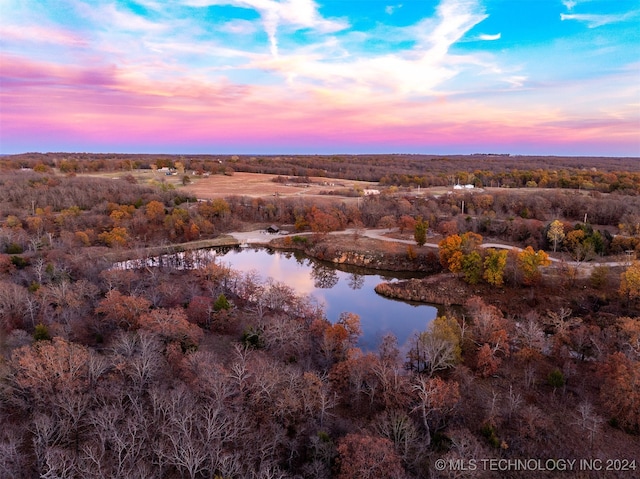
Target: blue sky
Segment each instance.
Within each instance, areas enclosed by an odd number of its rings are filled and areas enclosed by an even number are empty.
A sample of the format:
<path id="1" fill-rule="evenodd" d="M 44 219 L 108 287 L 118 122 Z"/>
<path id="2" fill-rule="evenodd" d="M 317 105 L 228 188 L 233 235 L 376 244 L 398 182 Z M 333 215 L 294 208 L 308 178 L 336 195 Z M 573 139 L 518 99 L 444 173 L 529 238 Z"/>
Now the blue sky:
<path id="1" fill-rule="evenodd" d="M 381 152 L 448 153 L 497 152 L 537 154 L 640 156 L 640 1 L 623 0 L 443 0 L 437 1 L 187 0 L 163 1 L 73 0 L 0 0 L 0 152 L 43 151 L 75 151 L 255 153 L 347 153 Z"/>

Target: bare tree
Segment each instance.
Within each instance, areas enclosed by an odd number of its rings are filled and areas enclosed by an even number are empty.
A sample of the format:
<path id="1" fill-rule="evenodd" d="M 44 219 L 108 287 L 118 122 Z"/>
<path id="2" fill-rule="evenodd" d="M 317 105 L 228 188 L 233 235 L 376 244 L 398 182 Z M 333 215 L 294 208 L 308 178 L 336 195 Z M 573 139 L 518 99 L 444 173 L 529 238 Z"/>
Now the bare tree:
<path id="1" fill-rule="evenodd" d="M 457 345 L 446 337 L 440 337 L 427 331 L 416 335 L 413 339 L 411 349 L 408 354 L 409 362 L 412 368 L 419 372 L 424 372 L 427 376 L 431 376 L 437 371 L 443 370 L 452 367 L 455 362 Z"/>
<path id="2" fill-rule="evenodd" d="M 579 404 L 574 415 L 574 424 L 578 425 L 582 429 L 583 429 L 589 440 L 590 447 L 593 447 L 594 438 L 600 430 L 603 423 L 605 422 L 603 418 L 596 414 L 591 403 L 587 401 L 585 401 Z"/>
<path id="3" fill-rule="evenodd" d="M 17 478 L 22 476 L 22 472 L 27 466 L 24 453 L 20 450 L 21 446 L 22 438 L 18 431 L 11 428 L 8 424 L 4 424 L 2 432 L 0 432 L 0 477 Z"/>
<path id="4" fill-rule="evenodd" d="M 248 368 L 248 362 L 250 350 L 242 345 L 237 344 L 234 346 L 235 360 L 232 364 L 230 369 L 229 376 L 237 385 L 238 389 L 243 392 L 246 386 L 247 381 L 251 374 Z"/>
<path id="5" fill-rule="evenodd" d="M 393 442 L 396 450 L 405 464 L 415 465 L 426 451 L 423 445 L 425 441 L 412 419 L 402 410 L 393 409 L 385 412 L 377 417 L 374 428 L 379 435 Z"/>
<path id="6" fill-rule="evenodd" d="M 517 413 L 522 405 L 523 401 L 521 394 L 513 392 L 513 387 L 511 384 L 509 388 L 509 393 L 507 397 L 507 419 L 510 421 L 514 413 Z"/>
<path id="7" fill-rule="evenodd" d="M 516 324 L 516 329 L 517 337 L 521 346 L 521 347 L 530 349 L 539 352 L 543 350 L 545 343 L 545 335 L 539 323 L 539 318 L 537 314 L 533 312 L 526 315 L 524 320 Z"/>
<path id="8" fill-rule="evenodd" d="M 446 382 L 439 378 L 432 378 L 418 377 L 416 382 L 413 387 L 418 397 L 418 404 L 412 409 L 421 413 L 423 425 L 426 431 L 426 444 L 430 444 L 431 424 L 439 425 L 447 415 L 451 413 L 458 403 L 460 396 L 458 383 L 454 381 Z"/>
<path id="9" fill-rule="evenodd" d="M 468 429 L 455 429 L 448 432 L 448 436 L 451 440 L 451 449 L 441 459 L 445 461 L 447 465 L 450 461 L 454 462 L 461 461 L 465 464 L 469 464 L 471 460 L 477 460 L 491 457 L 489 452 Z M 471 470 L 471 468 L 446 468 L 442 471 L 433 471 L 433 477 L 439 478 L 456 479 L 463 479 L 467 478 L 474 479 L 488 476 L 480 470 Z"/>

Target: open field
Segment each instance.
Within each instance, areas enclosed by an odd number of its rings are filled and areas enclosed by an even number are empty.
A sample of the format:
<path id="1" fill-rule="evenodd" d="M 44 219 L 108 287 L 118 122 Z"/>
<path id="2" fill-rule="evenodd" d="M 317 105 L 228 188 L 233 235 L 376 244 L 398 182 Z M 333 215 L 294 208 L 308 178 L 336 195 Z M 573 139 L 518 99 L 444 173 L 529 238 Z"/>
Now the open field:
<path id="1" fill-rule="evenodd" d="M 130 176 L 136 179 L 139 184 L 145 184 L 153 182 L 161 182 L 170 184 L 177 188 L 177 187 L 182 186 L 182 178 L 176 175 L 172 176 L 168 176 L 164 173 L 160 171 L 155 171 L 148 169 L 135 169 L 128 171 L 110 171 L 86 173 L 77 174 L 80 176 L 85 176 L 103 178 L 122 179 Z"/>
<path id="2" fill-rule="evenodd" d="M 310 177 L 311 184 L 279 183 L 272 181 L 278 175 L 257 173 L 236 172 L 232 175 L 190 176 L 191 183 L 182 187 L 182 178 L 178 175 L 167 176 L 163 172 L 147 170 L 132 170 L 128 171 L 94 173 L 83 175 L 84 176 L 119 179 L 129 176 L 134 177 L 140 185 L 155 182 L 161 182 L 173 185 L 174 187 L 200 199 L 206 199 L 221 198 L 236 195 L 255 197 L 274 196 L 274 195 L 290 197 L 295 196 L 321 196 L 327 198 L 335 198 L 336 194 L 329 196 L 320 193 L 336 190 L 351 190 L 355 188 L 365 189 L 378 187 L 376 182 L 359 181 L 318 177 Z"/>
<path id="3" fill-rule="evenodd" d="M 177 175 L 167 176 L 163 172 L 135 169 L 130 171 L 105 172 L 84 174 L 78 176 L 86 176 L 119 179 L 132 176 L 141 184 L 160 182 L 170 184 L 201 199 L 221 198 L 234 195 L 257 197 L 272 196 L 276 194 L 280 196 L 317 196 L 324 192 L 335 190 L 347 190 L 355 188 L 380 188 L 377 182 L 361 181 L 320 177 L 310 177 L 311 184 L 277 183 L 271 180 L 279 175 L 258 173 L 236 172 L 232 175 L 190 176 L 191 183 L 183 187 L 181 177 Z M 436 196 L 453 192 L 460 194 L 469 193 L 495 193 L 501 191 L 509 191 L 509 193 L 532 194 L 543 192 L 574 192 L 589 196 L 592 192 L 588 190 L 576 190 L 565 188 L 509 188 L 491 187 L 477 188 L 466 190 L 454 190 L 452 186 L 433 186 L 429 187 L 404 189 L 404 192 L 416 196 L 434 195 Z M 599 194 L 608 196 L 607 192 Z"/>
<path id="4" fill-rule="evenodd" d="M 196 178 L 192 184 L 185 186 L 184 190 L 200 199 L 209 199 L 234 195 L 242 195 L 254 197 L 273 196 L 314 196 L 326 191 L 359 188 L 376 188 L 378 183 L 316 177 L 311 177 L 312 184 L 291 184 L 276 183 L 271 180 L 278 175 L 266 174 L 237 172 L 232 175 L 216 175 Z"/>

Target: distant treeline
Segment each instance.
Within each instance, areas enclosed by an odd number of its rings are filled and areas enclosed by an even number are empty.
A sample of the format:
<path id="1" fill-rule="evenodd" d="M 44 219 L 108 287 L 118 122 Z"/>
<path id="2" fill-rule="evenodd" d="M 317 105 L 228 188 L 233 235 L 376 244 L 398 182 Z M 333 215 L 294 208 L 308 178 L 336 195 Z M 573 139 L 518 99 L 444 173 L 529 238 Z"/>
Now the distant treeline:
<path id="1" fill-rule="evenodd" d="M 499 155 L 434 156 L 428 155 L 307 155 L 285 156 L 173 155 L 144 155 L 65 153 L 27 153 L 0 158 L 0 168 L 5 169 L 36 168 L 44 172 L 49 168 L 57 168 L 64 173 L 73 173 L 107 171 L 121 171 L 167 167 L 172 169 L 178 161 L 188 171 L 198 173 L 227 173 L 231 170 L 236 171 L 273 174 L 285 177 L 327 177 L 379 182 L 385 185 L 422 187 L 437 186 L 449 186 L 457 183 L 474 185 L 478 187 L 530 187 L 583 189 L 604 192 L 640 193 L 640 162 L 637 158 L 513 156 Z"/>

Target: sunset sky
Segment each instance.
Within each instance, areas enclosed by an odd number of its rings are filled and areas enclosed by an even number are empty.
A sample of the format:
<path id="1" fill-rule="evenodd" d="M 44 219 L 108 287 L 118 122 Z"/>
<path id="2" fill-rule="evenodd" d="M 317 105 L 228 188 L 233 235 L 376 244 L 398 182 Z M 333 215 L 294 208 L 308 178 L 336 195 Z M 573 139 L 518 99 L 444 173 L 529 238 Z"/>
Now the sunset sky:
<path id="1" fill-rule="evenodd" d="M 640 0 L 344 0 L 114 0 L 0 0 L 0 154 L 36 151 L 278 154 L 283 153 L 492 153 L 570 155 L 640 156 Z"/>

